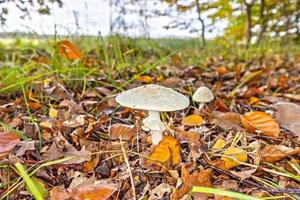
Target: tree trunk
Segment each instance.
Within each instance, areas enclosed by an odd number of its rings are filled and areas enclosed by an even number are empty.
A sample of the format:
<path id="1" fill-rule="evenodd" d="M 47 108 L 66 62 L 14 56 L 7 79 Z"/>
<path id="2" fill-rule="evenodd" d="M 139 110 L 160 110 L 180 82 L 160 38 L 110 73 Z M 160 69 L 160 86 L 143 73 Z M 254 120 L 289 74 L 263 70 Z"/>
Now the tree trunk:
<path id="1" fill-rule="evenodd" d="M 296 32 L 296 39 L 299 43 L 300 39 L 300 0 L 297 0 L 296 5 L 296 18 L 295 22 L 297 31 Z"/>
<path id="2" fill-rule="evenodd" d="M 205 31 L 205 25 L 204 21 L 201 16 L 200 5 L 199 0 L 196 0 L 197 11 L 198 15 L 198 20 L 200 21 L 202 28 L 201 26 L 202 31 L 201 29 L 201 35 L 203 46 L 206 46 Z"/>
<path id="3" fill-rule="evenodd" d="M 267 21 L 266 17 L 267 17 L 264 12 L 265 12 L 265 0 L 261 0 L 260 7 L 260 30 L 259 35 L 257 40 L 257 44 L 258 46 L 261 42 L 263 38 L 264 34 L 266 30 L 266 21 Z"/>
<path id="4" fill-rule="evenodd" d="M 251 13 L 252 15 L 251 11 L 252 3 L 248 3 L 247 0 L 244 0 L 244 2 L 246 6 L 246 11 L 245 15 L 246 19 L 246 25 L 245 23 L 246 27 L 245 26 L 246 30 L 246 47 L 248 48 L 251 42 L 252 34 L 252 20 Z"/>

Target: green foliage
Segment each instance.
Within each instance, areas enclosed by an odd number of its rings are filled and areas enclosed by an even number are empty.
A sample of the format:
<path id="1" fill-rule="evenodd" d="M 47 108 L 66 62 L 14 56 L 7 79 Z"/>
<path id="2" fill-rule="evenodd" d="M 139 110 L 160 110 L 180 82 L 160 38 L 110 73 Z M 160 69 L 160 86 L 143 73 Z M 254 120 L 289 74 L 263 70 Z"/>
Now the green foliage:
<path id="1" fill-rule="evenodd" d="M 259 44 L 263 38 L 271 38 L 275 36 L 284 38 L 292 36 L 293 37 L 300 38 L 300 4 L 299 0 L 284 0 L 280 1 L 266 0 L 213 0 L 211 1 L 201 1 L 199 13 L 208 13 L 208 20 L 203 24 L 208 27 L 212 30 L 221 22 L 228 23 L 224 30 L 224 36 L 239 41 L 247 41 L 247 47 L 251 41 L 253 44 L 255 40 Z M 179 14 L 195 10 L 196 4 L 196 0 L 187 5 L 184 1 L 176 0 L 172 1 L 166 1 L 172 6 L 176 6 Z M 246 12 L 248 8 L 249 13 Z"/>

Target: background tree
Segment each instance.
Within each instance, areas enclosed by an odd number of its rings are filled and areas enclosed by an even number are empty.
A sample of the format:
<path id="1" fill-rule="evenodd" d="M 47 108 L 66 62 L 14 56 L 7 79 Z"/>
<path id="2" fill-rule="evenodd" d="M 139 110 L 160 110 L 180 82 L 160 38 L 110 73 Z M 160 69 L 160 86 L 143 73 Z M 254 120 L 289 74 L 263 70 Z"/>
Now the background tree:
<path id="1" fill-rule="evenodd" d="M 21 16 L 19 17 L 24 18 L 30 15 L 30 12 L 33 10 L 37 11 L 41 14 L 51 14 L 50 4 L 56 4 L 60 7 L 64 6 L 63 5 L 63 2 L 60 0 L 13 0 L 0 0 L 0 4 L 1 8 L 0 15 L 1 24 L 4 25 L 7 19 L 7 17 L 6 17 L 9 12 L 12 12 L 7 8 L 7 4 L 10 3 L 14 3 L 16 8 L 22 12 Z"/>

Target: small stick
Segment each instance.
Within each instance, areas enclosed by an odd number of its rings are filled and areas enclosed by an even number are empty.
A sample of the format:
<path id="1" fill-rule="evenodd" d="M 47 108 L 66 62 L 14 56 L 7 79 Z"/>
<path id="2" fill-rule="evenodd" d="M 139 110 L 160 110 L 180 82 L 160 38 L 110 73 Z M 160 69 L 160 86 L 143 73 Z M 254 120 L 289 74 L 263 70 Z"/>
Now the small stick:
<path id="1" fill-rule="evenodd" d="M 123 145 L 122 138 L 120 135 L 121 146 L 124 157 L 125 162 L 127 166 L 129 175 L 130 176 L 130 180 L 132 189 L 133 197 L 134 200 L 137 200 L 135 187 L 134 183 L 134 179 L 133 178 L 132 173 L 128 159 L 126 153 L 124 146 Z"/>

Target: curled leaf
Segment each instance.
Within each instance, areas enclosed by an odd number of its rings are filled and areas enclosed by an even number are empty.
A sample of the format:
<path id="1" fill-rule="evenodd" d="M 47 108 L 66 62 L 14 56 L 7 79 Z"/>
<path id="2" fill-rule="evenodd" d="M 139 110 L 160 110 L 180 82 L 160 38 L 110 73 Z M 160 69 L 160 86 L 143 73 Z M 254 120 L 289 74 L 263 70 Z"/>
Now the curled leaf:
<path id="1" fill-rule="evenodd" d="M 67 59 L 73 60 L 76 59 L 80 59 L 82 58 L 82 54 L 79 49 L 79 48 L 74 45 L 74 44 L 67 40 L 62 40 L 57 43 L 57 47 L 58 55 L 59 55 Z"/>
<path id="2" fill-rule="evenodd" d="M 179 189 L 177 189 L 173 190 L 171 197 L 171 199 L 179 199 L 189 192 L 194 186 L 200 186 L 211 187 L 211 174 L 212 170 L 210 169 L 201 169 L 200 172 L 194 171 L 194 172 L 190 174 L 188 170 L 183 166 L 181 168 L 181 176 L 183 184 Z"/>
<path id="3" fill-rule="evenodd" d="M 181 158 L 180 155 L 180 146 L 178 141 L 174 137 L 170 136 L 166 136 L 154 149 L 150 155 L 150 158 L 151 160 L 159 162 L 163 164 L 167 162 L 171 159 L 173 165 L 177 165 L 179 162 Z"/>

